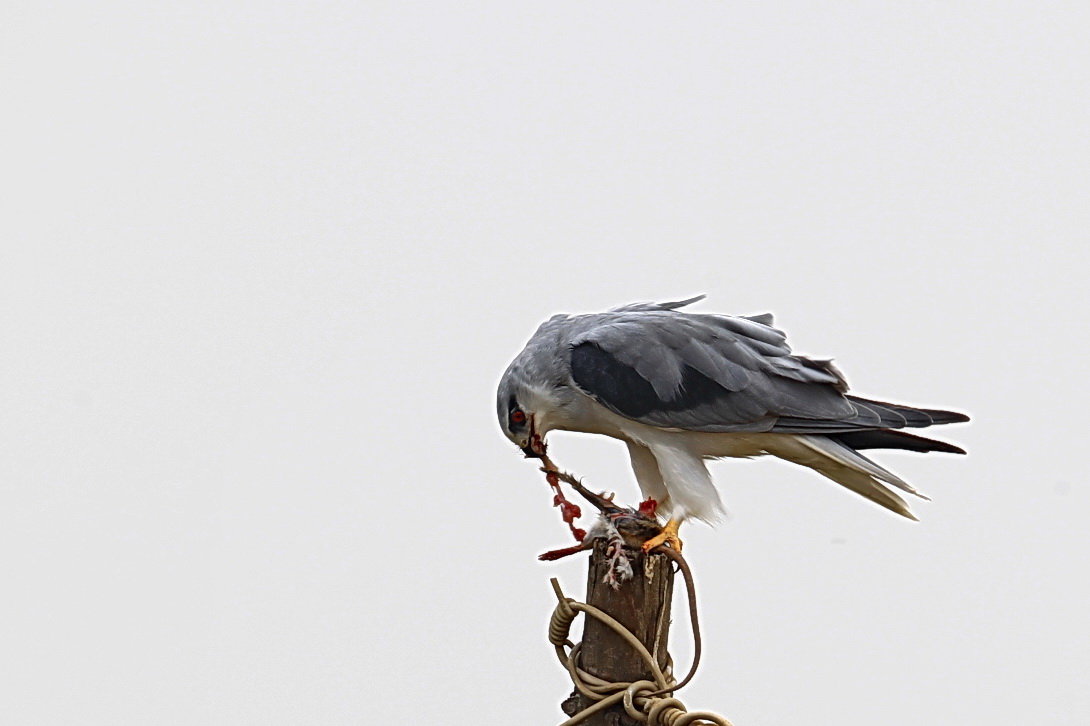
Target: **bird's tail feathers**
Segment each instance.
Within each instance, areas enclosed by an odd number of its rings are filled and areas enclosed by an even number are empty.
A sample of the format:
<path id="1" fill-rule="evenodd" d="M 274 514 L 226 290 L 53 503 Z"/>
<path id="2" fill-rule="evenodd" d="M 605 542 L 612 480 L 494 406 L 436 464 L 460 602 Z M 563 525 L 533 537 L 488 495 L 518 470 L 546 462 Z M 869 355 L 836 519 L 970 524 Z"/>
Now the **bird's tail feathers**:
<path id="1" fill-rule="evenodd" d="M 838 483 L 894 512 L 911 519 L 916 520 L 904 499 L 884 485 L 888 485 L 923 499 L 929 499 L 895 474 L 836 440 L 828 437 L 815 435 L 801 435 L 794 438 L 819 456 L 817 460 L 799 461 Z"/>

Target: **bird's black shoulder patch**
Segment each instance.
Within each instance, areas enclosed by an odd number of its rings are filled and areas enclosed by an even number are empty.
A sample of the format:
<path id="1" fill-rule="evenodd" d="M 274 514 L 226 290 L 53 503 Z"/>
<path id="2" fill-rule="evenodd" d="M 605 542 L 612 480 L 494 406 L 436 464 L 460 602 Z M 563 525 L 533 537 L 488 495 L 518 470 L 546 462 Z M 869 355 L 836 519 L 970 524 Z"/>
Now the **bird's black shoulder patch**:
<path id="1" fill-rule="evenodd" d="M 681 386 L 676 397 L 668 401 L 661 399 L 655 391 L 653 386 L 632 367 L 625 364 L 593 342 L 584 342 L 571 347 L 571 367 L 573 379 L 579 387 L 622 415 L 635 419 L 640 419 L 654 412 L 687 410 L 714 402 L 729 395 L 729 391 L 698 371 L 688 366 L 684 367 Z"/>
<path id="2" fill-rule="evenodd" d="M 594 343 L 586 342 L 571 347 L 571 367 L 573 379 L 579 387 L 624 415 L 633 418 L 640 418 L 660 406 L 661 402 L 650 383 L 633 368 L 624 364 Z"/>

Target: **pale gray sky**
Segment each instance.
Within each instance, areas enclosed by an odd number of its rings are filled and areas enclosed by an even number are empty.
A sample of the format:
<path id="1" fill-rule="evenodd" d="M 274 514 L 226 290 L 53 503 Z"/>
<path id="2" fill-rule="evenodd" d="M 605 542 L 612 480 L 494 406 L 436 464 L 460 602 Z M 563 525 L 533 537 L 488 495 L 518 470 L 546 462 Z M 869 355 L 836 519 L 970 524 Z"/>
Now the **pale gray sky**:
<path id="1" fill-rule="evenodd" d="M 6 724 L 553 724 L 570 686 L 545 639 L 552 575 L 578 595 L 584 563 L 538 564 L 536 554 L 569 541 L 540 476 L 498 432 L 493 388 L 507 363 L 545 316 L 707 292 L 699 310 L 775 314 L 799 352 L 835 357 L 860 394 L 969 411 L 975 423 L 939 432 L 971 449 L 970 457 L 876 455 L 935 500 L 914 505 L 923 522 L 905 522 L 802 469 L 764 460 L 712 465 L 732 516 L 723 526 L 682 531 L 699 583 L 706 633 L 704 666 L 684 701 L 725 714 L 738 726 L 1032 723 L 1080 726 L 1090 720 L 1089 490 L 1085 475 L 1088 231 L 1090 227 L 1090 12 L 1083 3 L 289 3 L 6 3 L 0 15 L 0 720 Z M 638 498 L 622 446 L 610 440 L 558 435 L 550 452 L 595 487 Z"/>

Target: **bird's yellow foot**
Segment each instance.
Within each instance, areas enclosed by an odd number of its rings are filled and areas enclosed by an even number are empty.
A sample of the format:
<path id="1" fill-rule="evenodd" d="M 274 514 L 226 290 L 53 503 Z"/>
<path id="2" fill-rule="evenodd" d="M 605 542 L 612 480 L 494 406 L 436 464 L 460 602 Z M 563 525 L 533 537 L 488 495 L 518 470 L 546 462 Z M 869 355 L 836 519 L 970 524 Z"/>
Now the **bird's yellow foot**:
<path id="1" fill-rule="evenodd" d="M 682 520 L 670 519 L 660 533 L 643 543 L 642 549 L 645 553 L 664 543 L 668 544 L 679 553 L 682 549 L 682 542 L 678 536 L 678 531 Z"/>

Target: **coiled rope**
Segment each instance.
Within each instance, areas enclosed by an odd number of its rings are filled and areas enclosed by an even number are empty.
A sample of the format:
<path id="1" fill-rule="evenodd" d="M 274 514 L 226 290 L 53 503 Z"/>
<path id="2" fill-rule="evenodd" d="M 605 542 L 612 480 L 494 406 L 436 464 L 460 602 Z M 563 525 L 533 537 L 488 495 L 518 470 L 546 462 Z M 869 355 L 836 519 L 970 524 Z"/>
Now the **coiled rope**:
<path id="1" fill-rule="evenodd" d="M 556 578 L 550 580 L 558 602 L 550 620 L 548 636 L 562 665 L 568 673 L 577 691 L 589 701 L 590 705 L 564 722 L 559 726 L 576 726 L 591 716 L 620 703 L 631 717 L 650 726 L 687 726 L 706 722 L 717 726 L 733 726 L 725 717 L 707 711 L 689 712 L 672 694 L 688 683 L 695 674 L 700 659 L 701 643 L 693 579 L 686 562 L 677 551 L 664 547 L 659 547 L 651 552 L 664 554 L 676 562 L 684 576 L 694 639 L 694 660 L 686 677 L 678 684 L 669 673 L 664 673 L 646 647 L 630 630 L 600 609 L 565 596 Z M 577 666 L 581 643 L 573 643 L 569 638 L 571 627 L 580 612 L 599 620 L 625 640 L 648 666 L 653 679 L 630 682 L 608 682 L 585 671 Z"/>

